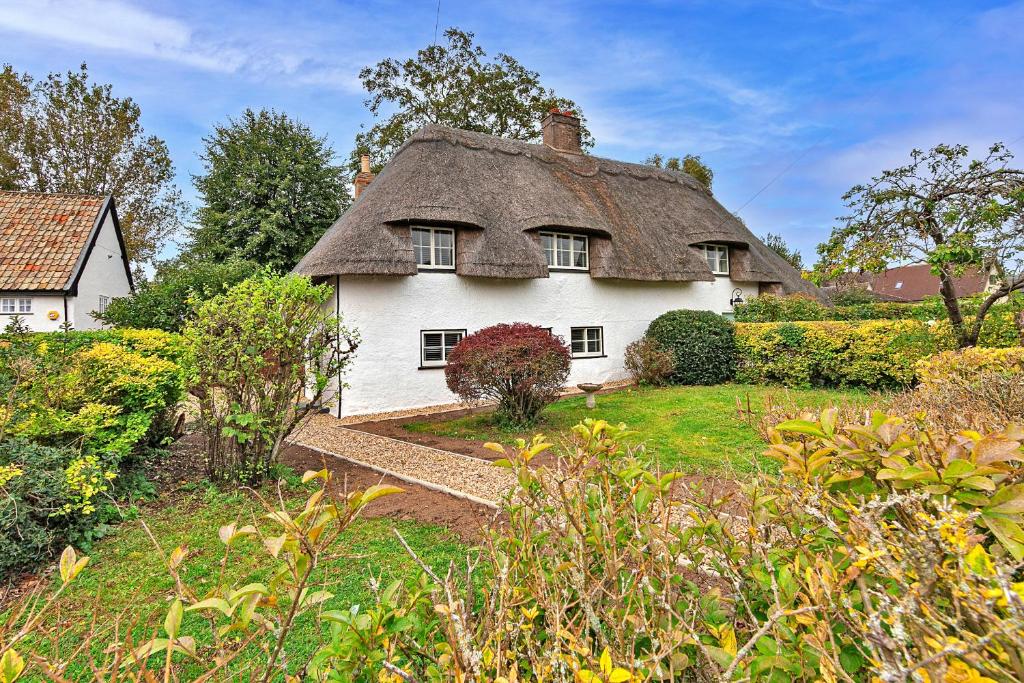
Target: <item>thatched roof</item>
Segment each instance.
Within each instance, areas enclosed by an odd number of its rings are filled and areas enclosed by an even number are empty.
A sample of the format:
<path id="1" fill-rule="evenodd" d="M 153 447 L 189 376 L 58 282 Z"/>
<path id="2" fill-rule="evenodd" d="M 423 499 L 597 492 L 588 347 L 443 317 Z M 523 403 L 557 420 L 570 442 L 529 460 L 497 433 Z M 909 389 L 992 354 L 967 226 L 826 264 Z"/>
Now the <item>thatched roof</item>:
<path id="1" fill-rule="evenodd" d="M 438 126 L 426 126 L 410 138 L 378 176 L 296 267 L 296 272 L 312 276 L 359 274 L 416 275 L 409 224 L 457 226 L 456 272 L 461 275 L 500 278 L 547 278 L 548 270 L 537 230 L 559 228 L 590 235 L 590 274 L 593 278 L 656 281 L 714 280 L 714 275 L 693 245 L 705 241 L 732 245 L 731 276 L 733 280 L 781 284 L 784 292 L 815 290 L 787 263 L 762 243 L 688 174 L 584 155 L 558 152 L 549 147 Z"/>

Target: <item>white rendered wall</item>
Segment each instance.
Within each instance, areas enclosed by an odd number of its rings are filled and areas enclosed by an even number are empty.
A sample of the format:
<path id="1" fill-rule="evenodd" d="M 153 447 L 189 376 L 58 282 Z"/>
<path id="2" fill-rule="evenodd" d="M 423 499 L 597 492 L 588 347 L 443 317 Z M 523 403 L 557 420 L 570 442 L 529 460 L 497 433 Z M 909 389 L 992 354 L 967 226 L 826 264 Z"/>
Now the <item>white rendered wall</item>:
<path id="1" fill-rule="evenodd" d="M 58 331 L 64 320 L 65 312 L 64 297 L 60 295 L 37 295 L 21 292 L 23 293 L 0 293 L 0 297 L 27 298 L 32 299 L 32 313 L 19 315 L 25 323 L 32 331 L 41 332 Z M 0 314 L 0 332 L 8 325 L 13 315 Z M 47 316 L 52 311 L 56 312 L 57 317 L 54 321 Z"/>
<path id="2" fill-rule="evenodd" d="M 450 273 L 426 272 L 410 277 L 340 277 L 340 289 L 330 303 L 332 311 L 337 300 L 345 325 L 358 329 L 363 341 L 344 381 L 350 386 L 343 390 L 340 406 L 332 406 L 331 412 L 343 416 L 405 409 L 454 402 L 458 400 L 446 387 L 443 368 L 420 370 L 420 330 L 467 329 L 467 334 L 496 323 L 524 322 L 550 328 L 568 342 L 571 327 L 603 325 L 605 357 L 574 359 L 568 385 L 626 378 L 623 362 L 625 346 L 642 336 L 650 322 L 663 312 L 681 308 L 731 313 L 729 302 L 732 291 L 739 286 L 745 299 L 758 295 L 758 283 L 741 283 L 722 277 L 712 282 L 654 283 L 596 280 L 585 273 L 553 272 L 547 279 L 509 280 L 463 277 Z"/>
<path id="3" fill-rule="evenodd" d="M 90 314 L 99 308 L 99 296 L 106 296 L 111 299 L 128 296 L 131 292 L 130 282 L 125 271 L 122 254 L 111 215 L 108 214 L 100 230 L 96 243 L 83 268 L 79 281 L 77 297 L 69 297 L 69 316 L 75 329 L 86 330 L 102 328 L 103 324 Z"/>

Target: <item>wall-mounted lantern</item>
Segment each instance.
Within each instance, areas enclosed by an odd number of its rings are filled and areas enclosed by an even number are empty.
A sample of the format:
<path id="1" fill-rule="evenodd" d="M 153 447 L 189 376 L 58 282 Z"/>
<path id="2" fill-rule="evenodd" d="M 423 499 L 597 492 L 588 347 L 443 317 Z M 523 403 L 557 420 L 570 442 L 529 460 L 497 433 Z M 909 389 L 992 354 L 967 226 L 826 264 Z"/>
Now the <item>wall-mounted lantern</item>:
<path id="1" fill-rule="evenodd" d="M 730 306 L 736 307 L 736 305 L 743 304 L 744 300 L 742 296 L 742 292 L 740 288 L 735 288 L 732 293 L 729 302 Z"/>

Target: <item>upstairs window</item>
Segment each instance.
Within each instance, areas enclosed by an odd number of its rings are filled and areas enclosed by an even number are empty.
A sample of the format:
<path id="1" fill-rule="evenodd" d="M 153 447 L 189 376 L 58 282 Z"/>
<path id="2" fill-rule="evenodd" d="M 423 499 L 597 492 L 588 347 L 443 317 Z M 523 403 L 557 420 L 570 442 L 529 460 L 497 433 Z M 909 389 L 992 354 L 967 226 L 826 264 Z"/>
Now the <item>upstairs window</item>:
<path id="1" fill-rule="evenodd" d="M 466 330 L 423 330 L 421 334 L 421 358 L 420 363 L 421 367 L 442 367 L 446 365 L 448 356 L 452 349 L 461 341 L 465 334 Z"/>
<path id="2" fill-rule="evenodd" d="M 572 327 L 571 332 L 570 340 L 571 354 L 574 358 L 592 357 L 604 355 L 603 342 L 603 327 Z"/>
<path id="3" fill-rule="evenodd" d="M 589 241 L 587 236 L 561 233 L 541 232 L 540 236 L 548 267 L 552 268 L 578 270 L 589 270 Z"/>
<path id="4" fill-rule="evenodd" d="M 421 269 L 432 269 L 455 270 L 455 239 L 454 230 L 443 228 L 411 228 L 412 244 L 417 265 Z"/>
<path id="5" fill-rule="evenodd" d="M 32 314 L 32 298 L 5 297 L 0 299 L 0 314 L 17 315 Z"/>
<path id="6" fill-rule="evenodd" d="M 97 313 L 105 313 L 110 303 L 110 297 L 103 295 L 99 295 L 98 302 Z"/>
<path id="7" fill-rule="evenodd" d="M 701 244 L 697 247 L 702 250 L 708 265 L 712 273 L 718 275 L 728 275 L 730 271 L 729 264 L 729 251 L 727 246 L 712 244 Z"/>

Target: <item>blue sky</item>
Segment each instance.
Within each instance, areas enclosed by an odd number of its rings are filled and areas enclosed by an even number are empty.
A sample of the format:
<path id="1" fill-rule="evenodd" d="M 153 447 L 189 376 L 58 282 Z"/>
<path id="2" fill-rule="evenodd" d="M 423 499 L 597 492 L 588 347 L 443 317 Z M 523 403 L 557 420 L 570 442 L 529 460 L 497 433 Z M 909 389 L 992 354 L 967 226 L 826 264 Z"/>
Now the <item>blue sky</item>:
<path id="1" fill-rule="evenodd" d="M 843 209 L 840 195 L 852 185 L 904 160 L 911 149 L 946 142 L 963 142 L 980 151 L 996 139 L 1011 143 L 1024 165 L 1024 2 L 901 2 L 826 0 L 724 0 L 599 2 L 562 0 L 441 1 L 440 24 L 472 31 L 488 53 L 507 52 L 541 74 L 544 84 L 575 100 L 588 118 L 597 143 L 594 154 L 638 162 L 654 151 L 667 155 L 700 154 L 715 170 L 715 194 L 757 233 L 779 232 L 809 260 Z M 433 40 L 437 0 L 335 2 L 290 0 L 144 2 L 135 0 L 0 0 L 0 59 L 38 78 L 88 62 L 92 76 L 141 103 L 144 128 L 168 141 L 183 192 L 194 200 L 190 175 L 202 169 L 197 154 L 212 125 L 249 107 L 272 107 L 292 115 L 328 137 L 340 157 L 346 157 L 359 126 L 371 121 L 357 77 L 359 68 L 387 56 L 406 57 Z"/>

